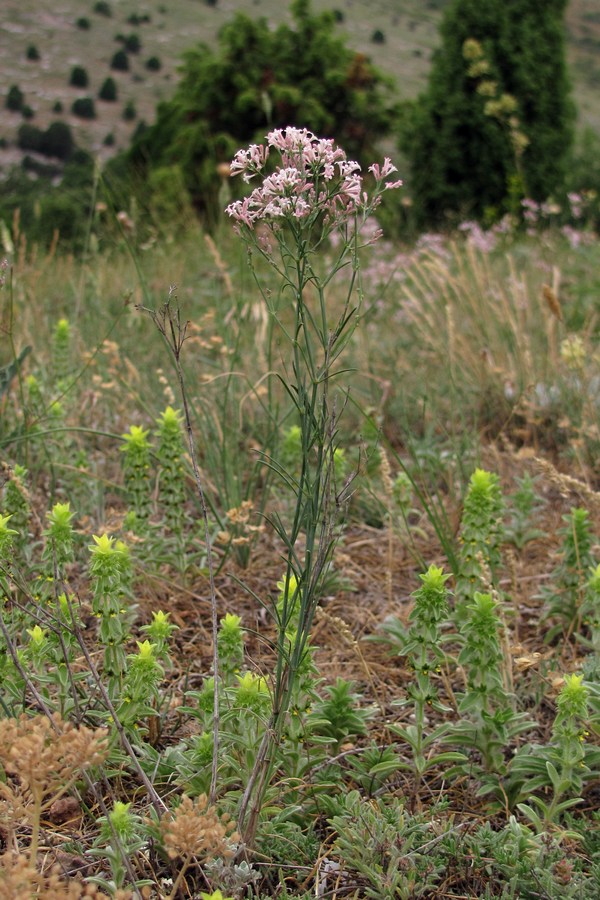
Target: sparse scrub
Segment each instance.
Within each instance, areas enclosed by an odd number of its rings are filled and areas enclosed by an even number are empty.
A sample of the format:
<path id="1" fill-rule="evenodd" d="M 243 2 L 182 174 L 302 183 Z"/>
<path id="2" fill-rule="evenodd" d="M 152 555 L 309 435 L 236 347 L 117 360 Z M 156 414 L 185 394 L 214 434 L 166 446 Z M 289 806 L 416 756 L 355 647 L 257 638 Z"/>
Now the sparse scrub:
<path id="1" fill-rule="evenodd" d="M 40 129 L 33 125 L 23 124 L 19 129 L 17 138 L 19 147 L 24 150 L 28 150 L 36 152 L 41 152 L 43 134 Z"/>
<path id="2" fill-rule="evenodd" d="M 129 53 L 138 54 L 141 48 L 141 42 L 139 36 L 134 33 L 124 37 L 123 42 L 124 49 Z"/>

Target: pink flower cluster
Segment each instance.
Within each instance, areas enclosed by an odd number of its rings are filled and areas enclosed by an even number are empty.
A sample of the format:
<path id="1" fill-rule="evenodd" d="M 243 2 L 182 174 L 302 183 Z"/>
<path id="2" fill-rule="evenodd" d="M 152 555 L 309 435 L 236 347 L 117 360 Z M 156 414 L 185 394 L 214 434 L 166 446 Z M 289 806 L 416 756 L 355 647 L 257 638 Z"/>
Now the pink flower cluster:
<path id="1" fill-rule="evenodd" d="M 334 144 L 333 139 L 320 139 L 308 130 L 288 127 L 269 132 L 266 145 L 251 145 L 248 149 L 238 151 L 233 160 L 230 169 L 232 175 L 241 174 L 246 183 L 263 172 L 271 151 L 276 151 L 282 160 L 273 173 L 264 177 L 261 186 L 256 188 L 248 197 L 230 204 L 225 210 L 237 223 L 252 230 L 258 221 L 271 221 L 284 218 L 291 220 L 314 220 L 322 215 L 326 224 L 333 226 L 344 224 L 358 212 L 370 210 L 376 205 L 382 190 L 401 187 L 402 181 L 384 182 L 396 169 L 387 157 L 381 167 L 375 163 L 370 169 L 377 183 L 376 197 L 371 200 L 363 189 L 359 163 L 347 159 L 345 152 Z"/>

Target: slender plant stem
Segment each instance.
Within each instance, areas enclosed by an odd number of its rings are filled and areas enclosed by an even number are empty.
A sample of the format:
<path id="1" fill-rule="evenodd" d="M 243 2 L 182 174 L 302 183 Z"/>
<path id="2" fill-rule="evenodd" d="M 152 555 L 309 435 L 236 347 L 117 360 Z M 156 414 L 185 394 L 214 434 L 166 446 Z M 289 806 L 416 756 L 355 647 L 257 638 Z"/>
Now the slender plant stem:
<path id="1" fill-rule="evenodd" d="M 163 337 L 172 355 L 183 405 L 185 424 L 196 490 L 199 498 L 207 556 L 213 644 L 213 662 L 214 682 L 213 705 L 213 747 L 211 781 L 209 795 L 209 803 L 214 804 L 216 797 L 218 765 L 220 716 L 219 707 L 218 615 L 212 546 L 206 501 L 196 455 L 193 431 L 184 374 L 181 364 L 181 353 L 186 337 L 187 323 L 182 325 L 175 290 L 172 286 L 167 300 L 158 311 L 140 307 L 149 313 L 155 325 Z M 175 299 L 175 309 L 170 303 Z"/>

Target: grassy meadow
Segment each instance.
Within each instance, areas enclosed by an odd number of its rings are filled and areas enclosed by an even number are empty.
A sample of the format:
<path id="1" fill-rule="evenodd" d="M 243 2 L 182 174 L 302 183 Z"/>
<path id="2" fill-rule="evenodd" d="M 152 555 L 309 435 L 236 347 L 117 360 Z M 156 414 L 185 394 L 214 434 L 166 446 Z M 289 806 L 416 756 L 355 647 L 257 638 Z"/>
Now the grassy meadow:
<path id="1" fill-rule="evenodd" d="M 99 896 L 226 897 L 596 897 L 600 880 L 598 808 L 600 693 L 598 395 L 600 376 L 596 341 L 599 244 L 593 232 L 543 227 L 526 235 L 466 228 L 454 237 L 424 235 L 412 248 L 381 241 L 361 248 L 359 270 L 342 267 L 327 285 L 327 317 L 340 323 L 353 297 L 352 325 L 330 378 L 302 381 L 299 370 L 319 356 L 317 319 L 304 323 L 316 344 L 291 342 L 295 305 L 266 257 L 249 256 L 227 220 L 212 237 L 190 222 L 178 237 L 137 243 L 133 220 L 99 253 L 92 233 L 81 259 L 29 246 L 16 221 L 4 235 L 12 265 L 3 270 L 0 573 L 3 592 L 0 769 L 0 882 L 12 897 Z M 335 270 L 339 249 L 333 239 L 314 260 L 315 274 Z M 320 383 L 326 428 L 301 392 Z M 317 274 L 306 288 L 307 310 L 317 309 Z"/>

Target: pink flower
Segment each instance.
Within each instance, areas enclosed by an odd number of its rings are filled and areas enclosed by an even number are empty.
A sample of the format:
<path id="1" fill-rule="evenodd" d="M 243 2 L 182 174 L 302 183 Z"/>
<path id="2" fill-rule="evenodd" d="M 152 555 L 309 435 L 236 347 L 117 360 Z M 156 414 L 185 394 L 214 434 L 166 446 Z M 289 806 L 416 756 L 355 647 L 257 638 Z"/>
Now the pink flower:
<path id="1" fill-rule="evenodd" d="M 286 217 L 291 222 L 321 219 L 328 230 L 345 225 L 359 213 L 365 216 L 378 205 L 383 190 L 399 187 L 402 181 L 382 183 L 383 179 L 396 170 L 387 156 L 380 168 L 376 163 L 369 168 L 377 180 L 377 187 L 372 200 L 363 189 L 360 165 L 355 160 L 348 160 L 344 151 L 335 145 L 333 139 L 318 139 L 311 131 L 291 127 L 276 129 L 268 133 L 266 145 L 253 145 L 237 152 L 231 166 L 231 174 L 241 174 L 246 182 L 262 172 L 272 150 L 279 154 L 281 162 L 245 200 L 230 204 L 226 211 L 238 224 L 252 230 L 259 221 L 279 220 Z"/>
<path id="2" fill-rule="evenodd" d="M 246 225 L 251 228 L 256 217 L 256 213 L 252 211 L 251 206 L 252 197 L 248 197 L 243 200 L 236 201 L 228 206 L 224 211 L 238 222 Z"/>
<path id="3" fill-rule="evenodd" d="M 230 172 L 231 176 L 241 173 L 244 181 L 249 182 L 264 166 L 269 154 L 269 148 L 262 145 L 253 144 L 246 150 L 241 150 L 237 152 L 230 166 Z"/>
<path id="4" fill-rule="evenodd" d="M 397 168 L 393 165 L 388 157 L 384 157 L 384 165 L 380 168 L 379 164 L 374 164 L 369 167 L 369 171 L 373 174 L 376 181 L 381 181 L 389 175 L 397 171 Z"/>

